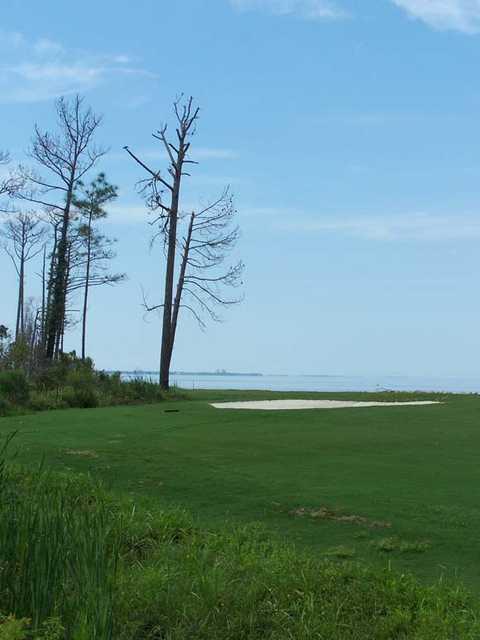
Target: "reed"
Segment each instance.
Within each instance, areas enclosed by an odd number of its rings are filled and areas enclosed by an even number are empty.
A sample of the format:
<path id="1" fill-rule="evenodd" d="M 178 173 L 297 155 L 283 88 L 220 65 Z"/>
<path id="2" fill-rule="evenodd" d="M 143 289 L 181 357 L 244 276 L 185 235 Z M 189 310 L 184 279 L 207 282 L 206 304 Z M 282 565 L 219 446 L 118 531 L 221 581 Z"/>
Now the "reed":
<path id="1" fill-rule="evenodd" d="M 19 618 L 28 618 L 35 633 L 47 619 L 60 618 L 65 629 L 65 638 L 111 640 L 113 626 L 112 613 L 113 591 L 117 567 L 119 546 L 117 529 L 101 490 L 90 484 L 86 494 L 81 494 L 86 487 L 64 477 L 53 479 L 43 468 L 26 475 L 5 465 L 5 447 L 0 459 L 0 597 L 2 610 Z"/>

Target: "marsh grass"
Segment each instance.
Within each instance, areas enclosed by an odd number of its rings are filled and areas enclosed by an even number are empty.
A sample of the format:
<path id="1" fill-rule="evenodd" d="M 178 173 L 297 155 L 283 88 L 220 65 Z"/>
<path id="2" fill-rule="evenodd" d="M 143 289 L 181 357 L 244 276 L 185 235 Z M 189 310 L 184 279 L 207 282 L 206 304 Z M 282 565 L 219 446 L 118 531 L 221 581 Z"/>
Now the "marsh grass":
<path id="1" fill-rule="evenodd" d="M 0 464 L 0 599 L 2 611 L 20 618 L 29 618 L 33 632 L 49 619 L 60 618 L 68 636 L 77 640 L 112 639 L 112 599 L 118 559 L 118 535 L 101 491 L 92 484 L 61 476 L 53 477 L 42 469 L 30 474 L 24 474 L 5 464 L 5 449 Z"/>

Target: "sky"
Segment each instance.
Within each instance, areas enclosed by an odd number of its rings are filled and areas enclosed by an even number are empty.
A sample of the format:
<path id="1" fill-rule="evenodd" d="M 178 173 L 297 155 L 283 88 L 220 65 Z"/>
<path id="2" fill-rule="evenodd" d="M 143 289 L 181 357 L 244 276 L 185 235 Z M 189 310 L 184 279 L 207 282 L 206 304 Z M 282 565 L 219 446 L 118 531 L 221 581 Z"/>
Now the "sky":
<path id="1" fill-rule="evenodd" d="M 183 205 L 188 210 L 212 199 L 228 184 L 234 195 L 242 234 L 235 256 L 246 262 L 242 304 L 223 313 L 222 323 L 209 323 L 204 333 L 188 315 L 181 318 L 172 368 L 191 371 L 223 369 L 264 373 L 475 376 L 480 373 L 480 0 L 190 0 L 84 1 L 77 7 L 63 1 L 3 0 L 0 28 L 0 148 L 9 150 L 14 161 L 29 162 L 27 154 L 35 122 L 45 129 L 54 127 L 54 99 L 79 93 L 105 119 L 96 139 L 110 150 L 99 168 L 119 187 L 119 198 L 110 208 L 105 231 L 118 240 L 114 269 L 129 274 L 125 285 L 95 290 L 90 305 L 88 348 L 99 368 L 122 369 L 158 369 L 161 319 L 142 310 L 142 290 L 152 303 L 160 301 L 163 282 L 162 246 L 148 247 L 152 229 L 135 183 L 144 176 L 122 149 L 126 145 L 161 169 L 166 163 L 152 133 L 166 122 L 172 123 L 171 103 L 181 92 L 194 96 L 202 111 L 190 156 L 199 162 L 185 185 Z M 13 327 L 16 289 L 15 274 L 6 254 L 0 251 L 0 322 Z M 27 295 L 38 296 L 38 265 L 32 264 L 27 279 Z M 66 348 L 79 350 L 78 330 L 68 335 Z"/>

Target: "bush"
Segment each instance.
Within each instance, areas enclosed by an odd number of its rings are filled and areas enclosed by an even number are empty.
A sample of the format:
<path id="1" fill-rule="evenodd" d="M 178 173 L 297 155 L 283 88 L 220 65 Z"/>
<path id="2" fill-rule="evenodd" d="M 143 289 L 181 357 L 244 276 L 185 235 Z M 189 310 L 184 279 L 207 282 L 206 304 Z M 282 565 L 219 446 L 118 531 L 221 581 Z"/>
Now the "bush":
<path id="1" fill-rule="evenodd" d="M 135 379 L 128 381 L 122 383 L 128 397 L 130 397 L 133 401 L 154 402 L 164 401 L 165 397 L 163 392 L 158 384 L 150 381 L 139 378 L 135 378 Z"/>
<path id="2" fill-rule="evenodd" d="M 31 395 L 28 407 L 35 411 L 46 411 L 51 410 L 68 408 L 69 405 L 61 398 L 57 397 L 53 392 L 47 392 L 41 393 L 34 391 Z"/>
<path id="3" fill-rule="evenodd" d="M 64 391 L 62 395 L 62 399 L 70 408 L 95 408 L 99 406 L 99 397 L 93 388 L 85 387 L 80 387 L 78 388 L 69 388 Z"/>
<path id="4" fill-rule="evenodd" d="M 1 396 L 0 397 L 0 417 L 2 417 L 6 416 L 10 414 L 12 408 L 10 402 L 5 398 Z"/>
<path id="5" fill-rule="evenodd" d="M 22 406 L 26 406 L 28 403 L 30 395 L 30 387 L 24 371 L 16 371 L 8 371 L 0 372 L 0 394 L 1 394 L 14 405 Z"/>
<path id="6" fill-rule="evenodd" d="M 94 386 L 96 382 L 96 375 L 92 360 L 88 358 L 84 361 L 76 357 L 75 352 L 67 354 L 61 354 L 59 360 L 43 370 L 36 376 L 35 381 L 37 387 L 46 390 L 57 390 L 67 386 Z"/>

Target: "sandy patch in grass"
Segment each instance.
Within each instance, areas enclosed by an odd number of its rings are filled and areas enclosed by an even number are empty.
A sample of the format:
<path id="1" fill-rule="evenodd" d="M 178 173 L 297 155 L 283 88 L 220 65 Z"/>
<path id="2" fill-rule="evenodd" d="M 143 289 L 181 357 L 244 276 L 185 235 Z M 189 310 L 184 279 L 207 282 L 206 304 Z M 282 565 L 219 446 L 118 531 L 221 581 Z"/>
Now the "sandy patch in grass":
<path id="1" fill-rule="evenodd" d="M 300 507 L 288 512 L 291 515 L 297 517 L 308 517 L 313 519 L 330 520 L 343 523 L 359 525 L 363 525 L 373 529 L 378 528 L 391 528 L 391 523 L 387 521 L 371 520 L 367 517 L 355 514 L 348 514 L 336 511 L 328 507 L 325 506 L 315 509 Z"/>
<path id="2" fill-rule="evenodd" d="M 259 410 L 294 410 L 317 409 L 365 408 L 370 407 L 383 407 L 416 406 L 440 404 L 438 401 L 419 401 L 397 402 L 375 402 L 324 400 L 316 400 L 286 399 L 284 400 L 248 401 L 213 403 L 212 406 L 218 409 L 236 409 Z"/>

